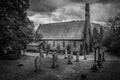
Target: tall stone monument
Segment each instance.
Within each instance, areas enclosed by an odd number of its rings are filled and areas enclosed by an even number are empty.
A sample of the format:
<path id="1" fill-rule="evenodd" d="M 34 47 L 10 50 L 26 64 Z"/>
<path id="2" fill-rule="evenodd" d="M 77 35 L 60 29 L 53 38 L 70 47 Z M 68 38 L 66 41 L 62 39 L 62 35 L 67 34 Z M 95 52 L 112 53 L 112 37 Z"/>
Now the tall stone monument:
<path id="1" fill-rule="evenodd" d="M 89 3 L 86 3 L 85 10 L 85 21 L 84 26 L 83 37 L 83 41 L 84 51 L 83 49 L 84 53 L 84 59 L 86 60 L 87 59 L 86 54 L 87 53 L 91 52 L 90 51 L 91 41 L 91 32 L 90 19 L 90 10 Z"/>

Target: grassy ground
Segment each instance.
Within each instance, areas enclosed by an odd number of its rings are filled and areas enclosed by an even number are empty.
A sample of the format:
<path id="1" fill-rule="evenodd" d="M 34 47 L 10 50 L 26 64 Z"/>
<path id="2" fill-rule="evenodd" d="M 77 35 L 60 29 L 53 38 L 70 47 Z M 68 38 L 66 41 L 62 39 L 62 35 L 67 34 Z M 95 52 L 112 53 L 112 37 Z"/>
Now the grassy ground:
<path id="1" fill-rule="evenodd" d="M 93 64 L 93 60 L 89 59 L 88 60 L 84 60 L 80 58 L 80 62 L 75 62 L 75 59 L 73 59 L 73 64 L 69 65 L 67 65 L 67 60 L 66 60 L 62 58 L 59 59 L 59 68 L 53 69 L 51 69 L 52 62 L 52 58 L 38 58 L 38 69 L 37 73 L 35 72 L 34 71 L 34 64 L 35 56 L 25 56 L 18 60 L 11 60 L 13 61 L 5 60 L 1 60 L 0 63 L 0 80 L 120 80 L 120 60 L 108 60 L 103 63 L 103 68 L 101 68 L 97 71 L 99 72 L 91 72 L 91 70 L 90 69 Z M 18 64 L 23 64 L 23 66 L 21 65 Z"/>

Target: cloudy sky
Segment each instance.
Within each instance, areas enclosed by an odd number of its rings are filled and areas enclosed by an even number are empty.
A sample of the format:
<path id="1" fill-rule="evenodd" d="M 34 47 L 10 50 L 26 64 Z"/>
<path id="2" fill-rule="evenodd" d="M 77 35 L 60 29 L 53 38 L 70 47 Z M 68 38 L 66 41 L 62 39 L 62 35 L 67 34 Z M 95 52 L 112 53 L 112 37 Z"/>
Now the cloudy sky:
<path id="1" fill-rule="evenodd" d="M 113 17 L 114 16 L 119 12 L 120 12 L 120 0 L 30 0 L 30 7 L 28 11 L 28 16 L 36 25 L 41 24 L 57 22 L 67 21 L 76 20 L 84 20 L 84 16 L 85 10 L 84 12 L 85 7 L 85 3 L 88 2 L 90 3 L 90 7 L 91 11 L 90 10 L 91 16 L 91 21 L 102 23 L 107 21 L 109 17 Z"/>

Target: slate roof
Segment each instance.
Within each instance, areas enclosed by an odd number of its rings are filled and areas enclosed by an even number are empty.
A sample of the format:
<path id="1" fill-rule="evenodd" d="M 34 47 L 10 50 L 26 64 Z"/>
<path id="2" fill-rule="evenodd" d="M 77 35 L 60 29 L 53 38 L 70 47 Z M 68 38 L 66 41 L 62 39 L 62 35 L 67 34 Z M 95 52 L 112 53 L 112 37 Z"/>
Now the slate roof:
<path id="1" fill-rule="evenodd" d="M 43 36 L 42 40 L 43 39 L 82 39 L 83 37 L 83 31 L 84 25 L 84 21 L 73 21 L 69 22 L 55 23 L 43 24 L 39 26 L 36 32 L 39 34 L 40 32 Z M 93 23 L 91 23 L 91 29 L 92 31 L 94 27 L 100 28 L 101 26 L 101 25 Z"/>

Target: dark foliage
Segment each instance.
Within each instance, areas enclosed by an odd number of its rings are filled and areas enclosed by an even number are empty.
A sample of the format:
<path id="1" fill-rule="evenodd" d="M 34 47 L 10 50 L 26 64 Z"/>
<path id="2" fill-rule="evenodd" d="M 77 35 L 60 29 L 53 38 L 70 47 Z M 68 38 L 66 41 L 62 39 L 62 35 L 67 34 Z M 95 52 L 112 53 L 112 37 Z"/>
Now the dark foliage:
<path id="1" fill-rule="evenodd" d="M 42 34 L 35 33 L 34 41 L 38 41 L 39 42 L 43 36 Z"/>
<path id="2" fill-rule="evenodd" d="M 98 36 L 99 38 L 98 34 L 99 35 L 97 28 L 95 27 L 93 30 L 93 40 L 94 44 L 97 44 L 98 42 Z"/>
<path id="3" fill-rule="evenodd" d="M 112 53 L 120 55 L 119 52 L 120 54 L 120 13 L 114 17 L 109 19 L 108 24 L 111 28 L 109 31 L 109 35 L 106 36 L 103 42 L 103 45 L 107 47 Z"/>
<path id="4" fill-rule="evenodd" d="M 29 8 L 29 0 L 0 0 L 0 19 L 1 17 L 0 22 L 0 55 L 5 53 L 5 49 L 7 48 L 7 50 L 9 46 L 14 53 L 15 53 L 19 50 L 24 49 L 26 45 L 27 44 L 31 41 L 33 40 L 33 35 L 34 37 L 33 33 L 34 33 L 33 27 L 34 28 L 33 22 L 31 22 L 27 16 L 26 10 Z"/>

